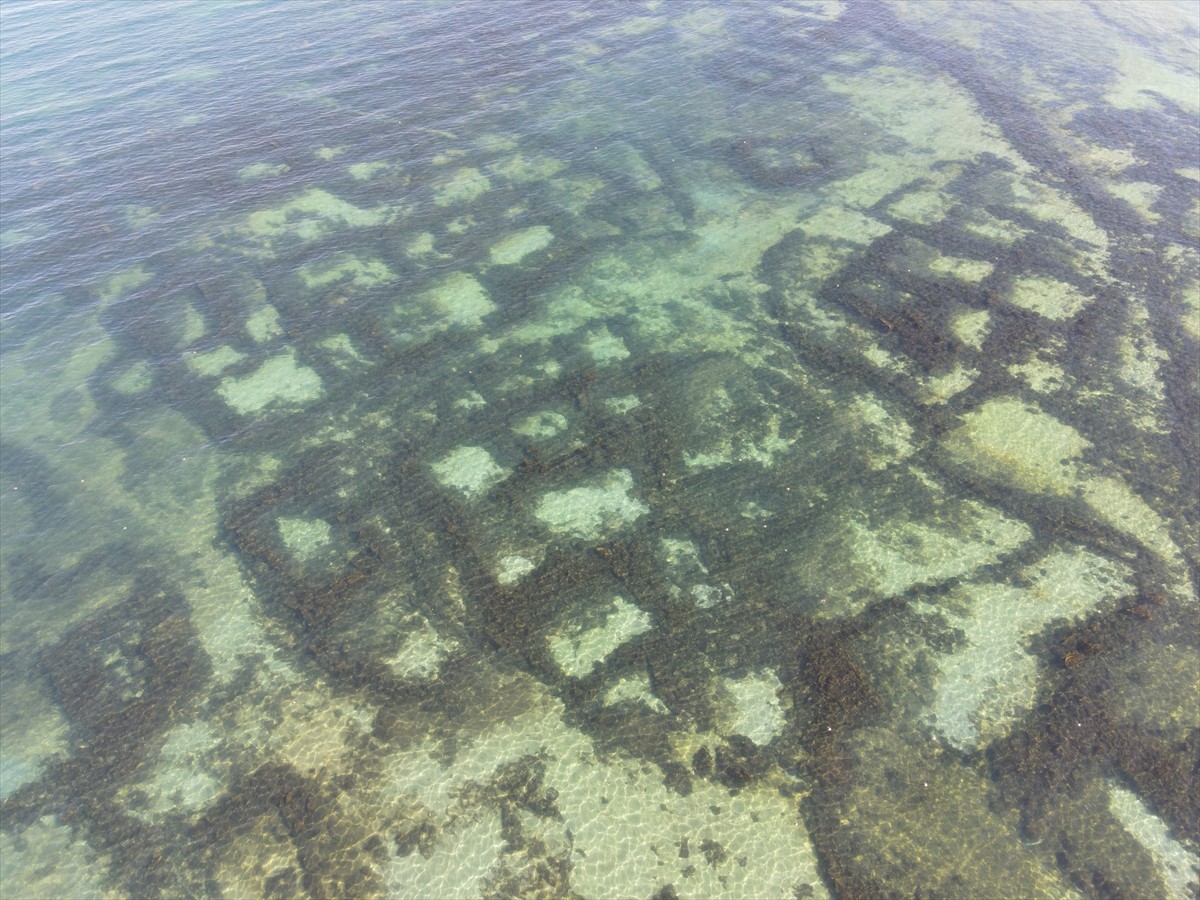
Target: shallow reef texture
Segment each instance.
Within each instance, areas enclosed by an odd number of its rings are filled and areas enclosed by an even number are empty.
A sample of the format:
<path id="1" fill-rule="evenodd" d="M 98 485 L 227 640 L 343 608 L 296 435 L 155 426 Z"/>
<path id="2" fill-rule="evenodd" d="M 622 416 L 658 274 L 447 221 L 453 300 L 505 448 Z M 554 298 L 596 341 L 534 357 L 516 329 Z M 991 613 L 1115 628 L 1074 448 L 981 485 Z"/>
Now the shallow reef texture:
<path id="1" fill-rule="evenodd" d="M 1197 11 L 1189 4 L 860 2 L 587 6 L 322 7 L 340 66 L 372 68 L 345 89 L 293 85 L 266 99 L 280 116 L 212 111 L 206 127 L 244 149 L 210 160 L 203 184 L 181 158 L 175 194 L 126 215 L 127 239 L 141 241 L 218 182 L 238 194 L 139 265 L 101 273 L 63 324 L 5 332 L 3 630 L 0 646 L 0 891 L 7 896 L 88 896 L 705 897 L 1192 897 L 1200 887 L 1200 503 Z M 237 81 L 218 69 L 180 78 L 185 91 Z M 410 100 L 404 65 L 426 65 Z M 19 269 L 25 231 L 6 231 Z"/>

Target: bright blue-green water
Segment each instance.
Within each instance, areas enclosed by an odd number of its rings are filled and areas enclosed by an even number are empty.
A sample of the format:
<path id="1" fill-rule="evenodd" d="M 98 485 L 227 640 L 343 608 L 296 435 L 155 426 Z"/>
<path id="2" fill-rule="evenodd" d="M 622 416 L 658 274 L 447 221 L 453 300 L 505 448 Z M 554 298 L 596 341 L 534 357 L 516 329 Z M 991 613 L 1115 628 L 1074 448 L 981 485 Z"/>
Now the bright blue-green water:
<path id="1" fill-rule="evenodd" d="M 783 897 L 836 896 L 1192 896 L 1197 882 L 1200 643 L 1197 617 L 1200 295 L 1200 6 L 1185 3 L 30 3 L 0 5 L 0 887 L 5 896 Z"/>

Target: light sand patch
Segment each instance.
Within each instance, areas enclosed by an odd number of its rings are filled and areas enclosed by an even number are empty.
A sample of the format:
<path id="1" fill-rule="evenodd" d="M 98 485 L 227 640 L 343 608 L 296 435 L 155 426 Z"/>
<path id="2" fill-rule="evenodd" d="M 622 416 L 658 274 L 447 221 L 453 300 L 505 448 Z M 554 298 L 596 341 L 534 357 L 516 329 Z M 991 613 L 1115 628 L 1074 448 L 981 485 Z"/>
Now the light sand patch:
<path id="1" fill-rule="evenodd" d="M 545 248 L 553 241 L 554 236 L 548 227 L 541 225 L 524 229 L 502 239 L 490 248 L 490 259 L 496 265 L 510 265 L 518 263 L 530 255 Z"/>
<path id="2" fill-rule="evenodd" d="M 0 686 L 0 727 L 5 735 L 20 735 L 20 740 L 5 740 L 0 750 L 0 803 L 19 789 L 43 775 L 43 765 L 57 756 L 66 757 L 70 752 L 71 731 L 70 725 L 48 686 L 36 681 L 13 677 L 5 678 Z"/>
<path id="3" fill-rule="evenodd" d="M 1128 203 L 1148 225 L 1157 223 L 1162 216 L 1153 211 L 1152 207 L 1162 193 L 1163 186 L 1145 182 L 1109 182 L 1106 186 L 1110 193 Z"/>
<path id="4" fill-rule="evenodd" d="M 635 395 L 621 396 L 623 397 L 607 398 L 604 402 L 605 406 L 613 412 L 619 414 L 625 414 L 641 406 L 641 400 Z"/>
<path id="5" fill-rule="evenodd" d="M 278 310 L 270 304 L 266 304 L 253 312 L 248 318 L 246 324 L 247 334 L 257 343 L 264 343 L 283 333 Z"/>
<path id="6" fill-rule="evenodd" d="M 456 641 L 442 637 L 428 621 L 421 617 L 420 626 L 409 632 L 402 645 L 395 655 L 385 661 L 394 674 L 401 678 L 420 680 L 427 680 L 437 675 L 442 662 L 458 645 Z"/>
<path id="7" fill-rule="evenodd" d="M 311 559 L 332 542 L 332 529 L 328 522 L 321 519 L 283 516 L 276 520 L 281 538 L 285 546 L 300 560 Z"/>
<path id="8" fill-rule="evenodd" d="M 106 304 L 111 302 L 133 291 L 152 280 L 154 275 L 143 266 L 139 264 L 109 278 L 97 288 L 96 293 L 99 299 Z"/>
<path id="9" fill-rule="evenodd" d="M 465 446 L 456 449 L 431 467 L 440 482 L 444 485 L 460 491 L 470 499 L 479 496 L 506 477 L 506 471 L 497 464 L 491 455 L 485 448 L 477 446 Z"/>
<path id="10" fill-rule="evenodd" d="M 347 172 L 357 181 L 367 181 L 372 179 L 377 175 L 389 169 L 392 164 L 386 161 L 380 160 L 371 161 L 352 164 L 347 167 Z"/>
<path id="11" fill-rule="evenodd" d="M 765 746 L 781 733 L 786 725 L 786 717 L 781 700 L 784 688 L 776 673 L 770 670 L 765 670 L 737 679 L 721 678 L 720 682 L 733 707 L 724 724 L 723 730 L 730 734 L 737 734 L 748 738 L 759 746 Z"/>
<path id="12" fill-rule="evenodd" d="M 363 228 L 381 224 L 390 218 L 390 211 L 383 209 L 372 210 L 359 208 L 320 188 L 311 188 L 303 194 L 276 208 L 261 210 L 248 215 L 241 230 L 244 237 L 268 249 L 280 238 L 290 237 L 304 241 L 313 241 L 338 228 Z"/>
<path id="13" fill-rule="evenodd" d="M 1150 810 L 1139 796 L 1119 783 L 1111 780 L 1106 782 L 1109 799 L 1109 809 L 1129 834 L 1150 853 L 1159 868 L 1159 872 L 1172 897 L 1185 898 L 1193 895 L 1195 885 L 1200 878 L 1200 857 L 1173 837 L 1167 824 Z"/>
<path id="14" fill-rule="evenodd" d="M 873 578 L 876 590 L 884 596 L 897 596 L 914 585 L 938 583 L 950 578 L 965 575 L 997 560 L 1029 540 L 1032 535 L 1027 525 L 981 504 L 968 500 L 958 513 L 958 522 L 953 529 L 918 521 L 891 521 L 879 528 L 868 528 L 857 522 L 851 526 L 856 536 L 851 545 L 856 563 Z"/>
<path id="15" fill-rule="evenodd" d="M 457 399 L 453 404 L 454 408 L 467 410 L 483 408 L 487 406 L 487 401 L 478 391 L 470 391 L 465 395 Z"/>
<path id="16" fill-rule="evenodd" d="M 878 471 L 905 459 L 911 455 L 916 449 L 912 443 L 914 432 L 912 426 L 898 414 L 889 412 L 874 395 L 859 395 L 851 405 L 856 419 L 867 427 L 885 452 L 872 454 L 869 459 L 869 467 Z"/>
<path id="17" fill-rule="evenodd" d="M 1025 381 L 1035 393 L 1049 393 L 1062 389 L 1068 382 L 1065 370 L 1053 361 L 1043 358 L 1040 353 L 1036 353 L 1023 363 L 1016 363 L 1009 366 L 1008 371 L 1015 376 Z"/>
<path id="18" fill-rule="evenodd" d="M 933 375 L 923 376 L 914 376 L 921 388 L 922 395 L 921 402 L 926 404 L 941 403 L 946 401 L 970 387 L 979 375 L 979 370 L 965 366 L 959 361 L 949 371 Z"/>
<path id="19" fill-rule="evenodd" d="M 1129 568 L 1078 549 L 1054 553 L 1026 569 L 1021 581 L 1011 584 L 991 583 L 966 585 L 952 593 L 941 605 L 965 635 L 967 646 L 943 658 L 936 682 L 937 697 L 930 715 L 934 727 L 957 748 L 974 749 L 1005 735 L 1037 699 L 1039 660 L 1026 650 L 1028 641 L 1055 621 L 1076 621 L 1094 610 L 1112 604 L 1131 589 Z M 952 611 L 956 608 L 967 610 L 961 615 Z"/>
<path id="20" fill-rule="evenodd" d="M 461 324 L 478 324 L 483 317 L 494 311 L 495 306 L 480 283 L 470 275 L 461 272 L 447 276 L 422 295 L 422 299 L 449 322 Z"/>
<path id="21" fill-rule="evenodd" d="M 437 251 L 435 244 L 436 239 L 434 234 L 430 232 L 423 232 L 416 235 L 404 245 L 405 255 L 413 259 L 427 258 L 431 260 L 443 260 L 451 258 L 450 255 Z"/>
<path id="22" fill-rule="evenodd" d="M 622 338 L 611 333 L 606 326 L 602 326 L 590 332 L 584 345 L 586 350 L 597 365 L 605 365 L 627 359 L 630 354 Z"/>
<path id="23" fill-rule="evenodd" d="M 435 205 L 442 207 L 473 201 L 491 188 L 490 180 L 479 169 L 472 167 L 462 167 L 453 171 L 439 183 L 435 189 L 434 200 Z"/>
<path id="24" fill-rule="evenodd" d="M 1046 318 L 1057 321 L 1062 321 L 1073 317 L 1092 301 L 1070 285 L 1052 278 L 1037 276 L 1022 276 L 1015 280 L 1008 298 L 1010 302 L 1019 307 L 1033 311 Z"/>
<path id="25" fill-rule="evenodd" d="M 991 325 L 991 313 L 987 310 L 972 310 L 956 314 L 951 323 L 951 328 L 956 336 L 966 345 L 976 350 L 981 350 Z"/>
<path id="26" fill-rule="evenodd" d="M 514 554 L 501 557 L 498 561 L 498 566 L 496 570 L 496 577 L 498 582 L 503 585 L 508 586 L 518 583 L 528 574 L 535 570 L 536 566 L 534 561 L 524 556 Z"/>
<path id="27" fill-rule="evenodd" d="M 964 461 L 996 467 L 1026 490 L 1065 493 L 1076 482 L 1069 467 L 1090 445 L 1076 430 L 1039 409 L 1016 398 L 999 398 L 988 401 L 976 410 L 964 416 L 964 424 L 950 434 L 945 446 Z"/>
<path id="28" fill-rule="evenodd" d="M 661 178 L 647 162 L 641 152 L 626 141 L 616 141 L 606 148 L 606 159 L 626 177 L 630 179 L 636 188 L 641 191 L 654 191 L 662 186 Z"/>
<path id="29" fill-rule="evenodd" d="M 115 391 L 124 395 L 131 396 L 144 392 L 154 383 L 153 373 L 148 363 L 144 360 L 140 360 L 109 380 L 109 387 Z"/>
<path id="30" fill-rule="evenodd" d="M 525 418 L 513 426 L 513 432 L 532 438 L 549 438 L 557 435 L 567 428 L 568 420 L 563 414 L 552 411 L 543 411 Z"/>
<path id="31" fill-rule="evenodd" d="M 546 493 L 540 500 L 535 510 L 535 517 L 553 532 L 589 538 L 597 538 L 620 530 L 650 510 L 648 506 L 629 494 L 634 485 L 632 473 L 625 468 L 609 472 L 599 483 Z"/>
<path id="32" fill-rule="evenodd" d="M 616 649 L 630 639 L 649 630 L 653 623 L 648 613 L 620 596 L 612 598 L 603 610 L 603 622 L 594 623 L 596 610 L 589 609 L 587 623 L 569 622 L 547 638 L 550 651 L 562 672 L 569 677 L 584 677 L 589 674 Z"/>
<path id="33" fill-rule="evenodd" d="M 994 270 L 994 264 L 989 261 L 940 256 L 929 263 L 929 269 L 936 274 L 947 275 L 972 283 L 978 283 L 991 275 Z"/>
<path id="34" fill-rule="evenodd" d="M 1194 592 L 1189 588 L 1181 555 L 1163 518 L 1118 477 L 1093 473 L 1078 462 L 1090 443 L 1069 425 L 1016 398 L 996 398 L 963 417 L 963 424 L 948 436 L 943 446 L 953 459 L 991 481 L 1010 482 L 1024 490 L 1081 499 L 1104 523 L 1135 538 L 1158 556 L 1170 567 L 1178 580 L 1172 587 L 1181 599 L 1194 600 Z"/>
<path id="35" fill-rule="evenodd" d="M 75 897 L 114 898 L 120 895 L 108 888 L 109 856 L 97 854 L 81 837 L 76 840 L 69 825 L 59 825 L 53 815 L 45 815 L 27 827 L 0 832 L 0 858 L 3 862 L 3 880 L 7 896 L 26 898 L 60 898 Z"/>
<path id="36" fill-rule="evenodd" d="M 260 162 L 241 168 L 237 173 L 237 177 L 242 180 L 252 180 L 280 175 L 290 171 L 290 166 L 284 163 L 276 163 Z"/>
<path id="37" fill-rule="evenodd" d="M 488 877 L 503 859 L 506 844 L 499 810 L 493 809 L 478 810 L 475 816 L 456 823 L 449 833 L 441 838 L 427 857 L 420 853 L 389 857 L 384 872 L 389 896 L 401 897 L 405 896 L 435 898 L 471 898 L 485 896 Z"/>
<path id="38" fill-rule="evenodd" d="M 518 152 L 489 167 L 489 172 L 493 175 L 506 179 L 518 184 L 545 181 L 553 177 L 565 167 L 565 163 L 553 157 L 538 153 L 526 154 Z"/>
<path id="39" fill-rule="evenodd" d="M 335 283 L 346 282 L 356 287 L 363 288 L 396 280 L 396 275 L 381 260 L 374 258 L 360 258 L 350 254 L 339 254 L 336 259 L 302 267 L 299 274 L 306 287 L 311 290 L 322 288 Z"/>
<path id="40" fill-rule="evenodd" d="M 233 410 L 243 415 L 260 411 L 270 406 L 303 404 L 319 397 L 323 391 L 322 381 L 316 371 L 297 363 L 294 350 L 290 350 L 285 354 L 268 360 L 254 372 L 239 378 L 228 377 L 222 380 L 217 390 L 219 394 Z"/>
<path id="41" fill-rule="evenodd" d="M 169 731 L 149 778 L 136 786 L 148 799 L 151 813 L 194 812 L 209 804 L 227 788 L 220 778 L 219 765 L 213 766 L 209 758 L 220 743 L 220 736 L 209 722 L 199 721 L 177 725 Z M 148 818 L 134 808 L 133 813 L 140 818 Z"/>
<path id="42" fill-rule="evenodd" d="M 624 676 L 609 688 L 604 697 L 604 704 L 609 707 L 622 702 L 640 703 L 649 709 L 664 715 L 669 713 L 669 709 L 653 692 L 649 677 L 644 673 L 632 676 Z"/>
<path id="43" fill-rule="evenodd" d="M 359 354 L 350 338 L 347 334 L 342 333 L 333 335 L 320 341 L 318 346 L 327 351 L 336 358 L 334 363 L 345 369 L 350 363 L 363 363 L 368 361 Z"/>
<path id="44" fill-rule="evenodd" d="M 245 355 L 227 344 L 204 353 L 189 353 L 186 358 L 186 364 L 189 370 L 198 375 L 208 377 L 214 377 L 218 376 L 230 367 L 244 359 Z"/>

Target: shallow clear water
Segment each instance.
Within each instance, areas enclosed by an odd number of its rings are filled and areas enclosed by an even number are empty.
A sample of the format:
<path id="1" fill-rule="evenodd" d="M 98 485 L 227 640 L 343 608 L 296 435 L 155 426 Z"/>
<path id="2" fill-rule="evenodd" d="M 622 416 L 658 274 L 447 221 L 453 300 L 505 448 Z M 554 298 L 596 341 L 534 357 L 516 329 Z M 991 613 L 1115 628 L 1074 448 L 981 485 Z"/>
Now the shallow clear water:
<path id="1" fill-rule="evenodd" d="M 1197 360 L 1200 335 L 1200 11 L 1194 3 L 264 4 L 9 2 L 0 9 L 0 312 L 0 805 L 0 890 L 7 896 L 786 897 L 831 896 L 1189 896 L 1197 890 L 1200 715 Z"/>

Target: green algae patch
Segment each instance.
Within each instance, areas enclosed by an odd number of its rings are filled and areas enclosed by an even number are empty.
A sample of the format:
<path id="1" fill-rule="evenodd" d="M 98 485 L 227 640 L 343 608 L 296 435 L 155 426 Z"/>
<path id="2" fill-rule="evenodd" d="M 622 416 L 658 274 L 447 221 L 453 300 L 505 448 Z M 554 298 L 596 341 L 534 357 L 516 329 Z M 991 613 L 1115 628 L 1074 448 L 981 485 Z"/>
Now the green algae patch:
<path id="1" fill-rule="evenodd" d="M 290 350 L 285 354 L 268 360 L 252 373 L 239 378 L 230 377 L 223 380 L 218 388 L 218 393 L 233 410 L 243 415 L 260 411 L 270 406 L 303 404 L 319 397 L 323 391 L 322 381 L 315 371 L 296 362 L 295 352 Z"/>
<path id="2" fill-rule="evenodd" d="M 518 263 L 530 255 L 547 247 L 555 237 L 548 227 L 540 225 L 524 229 L 502 239 L 491 247 L 490 256 L 492 263 L 500 265 L 510 265 Z"/>
<path id="3" fill-rule="evenodd" d="M 1072 318 L 1086 307 L 1092 301 L 1072 286 L 1052 278 L 1037 276 L 1023 276 L 1015 280 L 1008 298 L 1011 303 L 1022 308 L 1027 309 L 1053 321 L 1061 321 Z"/>
<path id="4" fill-rule="evenodd" d="M 494 485 L 506 477 L 506 471 L 497 464 L 488 450 L 478 446 L 466 446 L 458 448 L 431 466 L 438 479 L 443 485 L 456 489 L 471 498 L 481 495 Z"/>
<path id="5" fill-rule="evenodd" d="M 611 471 L 599 483 L 546 493 L 540 500 L 535 510 L 535 517 L 553 532 L 588 538 L 597 538 L 620 530 L 648 512 L 650 508 L 629 494 L 634 485 L 632 473 L 626 469 Z"/>

